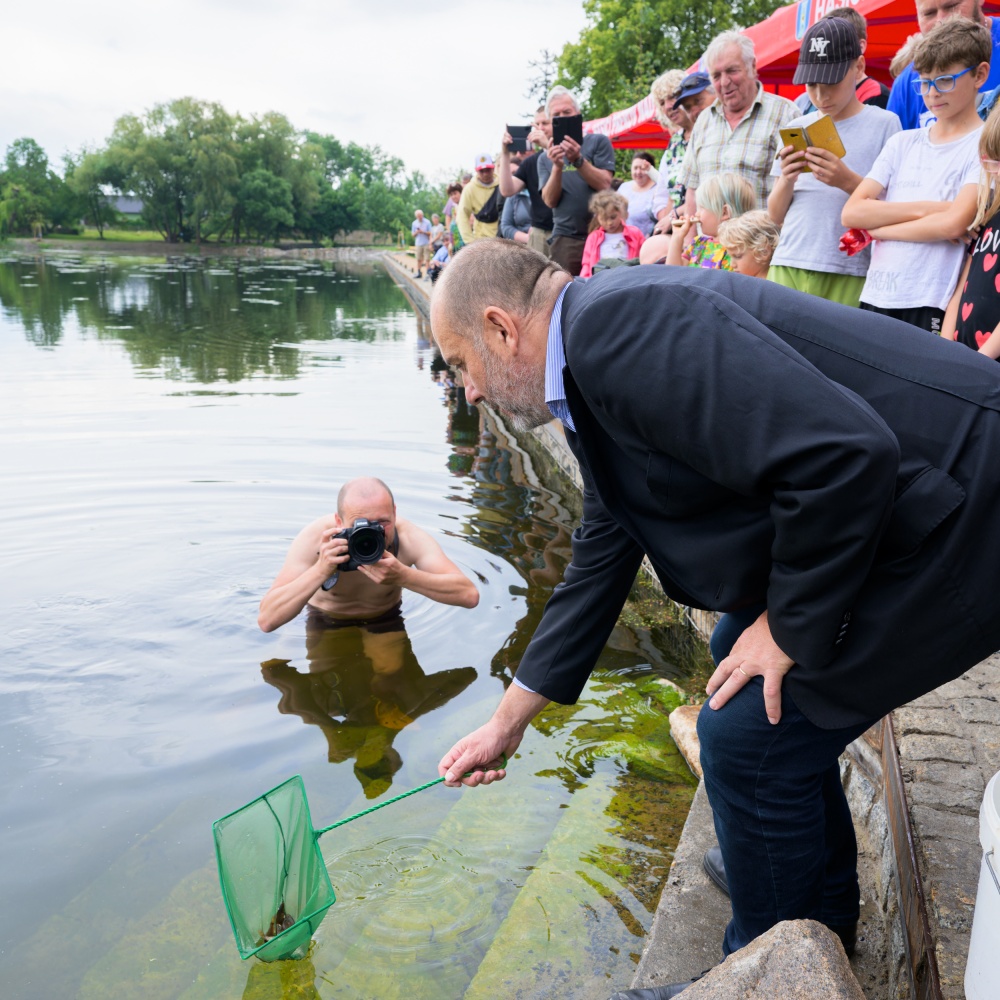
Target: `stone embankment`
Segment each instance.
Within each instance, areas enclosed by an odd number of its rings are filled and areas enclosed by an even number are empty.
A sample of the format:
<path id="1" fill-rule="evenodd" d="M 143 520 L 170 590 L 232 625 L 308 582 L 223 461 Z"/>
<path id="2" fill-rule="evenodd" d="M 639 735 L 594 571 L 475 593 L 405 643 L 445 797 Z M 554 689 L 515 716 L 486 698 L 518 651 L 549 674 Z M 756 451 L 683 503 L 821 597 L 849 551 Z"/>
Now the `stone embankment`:
<path id="1" fill-rule="evenodd" d="M 712 816 L 703 784 L 699 785 L 632 986 L 647 986 L 683 980 L 712 967 L 711 973 L 684 992 L 685 998 L 803 998 L 807 1000 L 964 1000 L 963 982 L 981 861 L 978 814 L 986 783 L 1000 768 L 1000 703 L 997 698 L 998 654 L 940 689 L 894 712 L 852 745 L 841 759 L 842 777 L 855 820 L 863 901 L 856 954 L 849 963 L 837 938 L 811 921 L 784 922 L 719 966 L 721 933 L 729 917 L 728 899 L 704 875 L 701 856 L 714 842 Z M 557 421 L 532 433 L 564 477 L 579 485 L 579 472 Z M 701 777 L 695 728 L 698 706 L 684 706 L 671 715 L 672 734 L 696 775 Z M 418 310 L 427 318 L 430 283 L 415 280 L 412 259 L 401 254 L 387 256 L 388 266 Z M 707 638 L 714 618 L 705 612 L 689 612 L 692 626 Z"/>

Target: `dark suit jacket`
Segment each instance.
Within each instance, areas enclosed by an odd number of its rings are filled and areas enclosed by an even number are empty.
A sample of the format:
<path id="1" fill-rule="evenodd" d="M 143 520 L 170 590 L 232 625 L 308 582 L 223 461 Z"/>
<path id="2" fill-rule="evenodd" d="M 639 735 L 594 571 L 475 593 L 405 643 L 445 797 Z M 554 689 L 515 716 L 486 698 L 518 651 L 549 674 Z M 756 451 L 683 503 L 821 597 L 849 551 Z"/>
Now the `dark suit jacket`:
<path id="1" fill-rule="evenodd" d="M 963 672 L 1000 646 L 1000 525 L 994 526 L 1000 494 L 1000 365 L 963 347 L 883 316 L 826 302 L 758 279 L 707 269 L 654 266 L 613 270 L 569 287 L 562 307 L 566 392 L 577 433 L 568 434 L 585 480 L 584 518 L 574 537 L 574 556 L 517 671 L 519 680 L 555 701 L 574 702 L 607 639 L 646 551 L 668 595 L 684 605 L 727 611 L 766 601 L 773 638 L 797 663 L 784 682 L 797 705 L 818 725 L 832 729 L 873 719 Z"/>

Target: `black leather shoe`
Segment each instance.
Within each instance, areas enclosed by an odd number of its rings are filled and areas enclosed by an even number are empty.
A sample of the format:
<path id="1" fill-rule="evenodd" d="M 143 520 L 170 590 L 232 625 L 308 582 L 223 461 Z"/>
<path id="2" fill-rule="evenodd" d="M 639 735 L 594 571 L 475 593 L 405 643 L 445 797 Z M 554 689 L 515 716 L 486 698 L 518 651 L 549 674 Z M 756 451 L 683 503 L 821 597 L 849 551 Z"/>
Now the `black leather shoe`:
<path id="1" fill-rule="evenodd" d="M 610 1000 L 670 1000 L 678 995 L 684 990 L 703 977 L 704 974 L 688 981 L 660 986 L 625 990 L 617 992 L 611 996 Z"/>
<path id="2" fill-rule="evenodd" d="M 726 872 L 720 846 L 716 845 L 707 850 L 703 857 L 703 868 L 713 883 L 728 896 L 729 890 Z"/>

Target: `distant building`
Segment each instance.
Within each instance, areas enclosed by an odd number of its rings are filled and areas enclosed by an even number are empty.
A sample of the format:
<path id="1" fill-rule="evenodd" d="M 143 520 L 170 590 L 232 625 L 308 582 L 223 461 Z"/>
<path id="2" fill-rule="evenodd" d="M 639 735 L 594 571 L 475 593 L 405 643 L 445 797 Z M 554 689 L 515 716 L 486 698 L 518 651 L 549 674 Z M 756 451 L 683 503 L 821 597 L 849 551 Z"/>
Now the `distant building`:
<path id="1" fill-rule="evenodd" d="M 106 194 L 104 197 L 106 203 L 113 211 L 126 217 L 137 218 L 141 215 L 144 205 L 143 200 L 133 195 L 111 194 Z"/>

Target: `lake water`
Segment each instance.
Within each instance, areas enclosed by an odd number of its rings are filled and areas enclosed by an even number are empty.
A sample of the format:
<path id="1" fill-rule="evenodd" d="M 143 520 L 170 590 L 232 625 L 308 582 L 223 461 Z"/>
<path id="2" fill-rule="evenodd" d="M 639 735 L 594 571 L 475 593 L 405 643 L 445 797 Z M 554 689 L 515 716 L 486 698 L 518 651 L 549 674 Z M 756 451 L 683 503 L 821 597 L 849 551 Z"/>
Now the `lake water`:
<path id="1" fill-rule="evenodd" d="M 0 255 L 0 540 L 4 617 L 0 643 L 0 981 L 4 998 L 434 997 L 604 997 L 629 982 L 695 784 L 668 737 L 669 688 L 659 682 L 702 667 L 704 654 L 686 636 L 646 619 L 640 606 L 624 617 L 579 705 L 548 709 L 529 731 L 504 783 L 462 793 L 437 786 L 334 831 L 319 841 L 337 894 L 308 959 L 270 964 L 239 959 L 219 893 L 210 823 L 294 774 L 302 774 L 317 827 L 435 778 L 437 761 L 456 739 L 489 718 L 568 556 L 576 503 L 536 481 L 530 462 L 502 427 L 466 404 L 433 354 L 426 327 L 378 262 L 7 254 Z M 301 525 L 334 508 L 338 484 L 359 474 L 378 475 L 394 488 L 399 513 L 426 528 L 481 589 L 473 612 L 404 596 L 406 627 L 387 660 L 359 629 L 311 632 L 303 615 L 269 636 L 256 628 L 256 607 Z"/>

